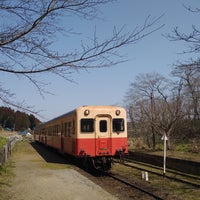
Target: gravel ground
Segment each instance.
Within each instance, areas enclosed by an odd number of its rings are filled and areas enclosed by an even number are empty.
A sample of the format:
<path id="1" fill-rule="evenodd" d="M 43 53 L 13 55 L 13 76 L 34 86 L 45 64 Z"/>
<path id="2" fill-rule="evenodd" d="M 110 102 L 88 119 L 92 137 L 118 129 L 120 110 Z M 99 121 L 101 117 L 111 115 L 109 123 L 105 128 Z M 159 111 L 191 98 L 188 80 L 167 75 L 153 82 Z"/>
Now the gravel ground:
<path id="1" fill-rule="evenodd" d="M 27 142 L 21 142 L 16 149 L 11 159 L 14 164 L 13 171 L 14 175 L 11 180 L 11 182 L 3 187 L 4 195 L 0 198 L 4 198 L 1 200 L 69 200 L 86 200 L 90 199 L 101 200 L 116 200 L 117 198 L 110 194 L 99 186 L 84 176 L 79 173 L 75 170 L 68 164 L 56 161 L 54 163 L 51 157 L 44 159 L 44 157 L 39 154 L 36 149 Z M 51 160 L 49 163 L 49 158 Z"/>

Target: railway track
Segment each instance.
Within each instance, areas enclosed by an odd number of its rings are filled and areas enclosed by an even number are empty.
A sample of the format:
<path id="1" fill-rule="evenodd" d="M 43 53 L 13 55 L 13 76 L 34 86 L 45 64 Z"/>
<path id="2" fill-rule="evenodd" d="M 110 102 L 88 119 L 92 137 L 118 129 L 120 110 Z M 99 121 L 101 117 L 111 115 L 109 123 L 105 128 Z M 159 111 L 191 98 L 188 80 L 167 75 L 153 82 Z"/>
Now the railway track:
<path id="1" fill-rule="evenodd" d="M 124 163 L 115 160 L 113 167 L 110 172 L 112 172 L 106 175 L 109 176 L 118 181 L 132 188 L 141 192 L 141 198 L 143 193 L 147 195 L 147 199 L 166 199 L 164 200 L 173 199 L 199 199 L 200 183 L 200 177 L 171 170 L 168 170 L 164 177 L 163 173 L 163 169 L 159 167 L 141 163 L 129 161 L 125 160 Z M 144 177 L 144 173 L 148 172 L 148 178 Z"/>
<path id="2" fill-rule="evenodd" d="M 151 197 L 157 200 L 163 200 L 165 199 L 161 197 L 141 187 L 136 184 L 130 182 L 126 180 L 125 179 L 118 176 L 114 174 L 110 173 L 106 173 L 106 175 L 126 185 L 139 191 L 149 196 L 150 197 Z"/>
<path id="3" fill-rule="evenodd" d="M 200 188 L 200 177 L 198 176 L 193 175 L 184 173 L 177 171 L 168 169 L 164 175 L 161 167 L 139 162 L 126 159 L 125 158 L 124 162 L 115 161 L 115 162 L 122 164 L 127 167 L 133 168 L 141 171 L 145 171 L 151 174 L 158 175 L 156 176 L 161 176 L 164 178 L 165 178 L 178 182 L 189 185 L 196 188 Z"/>

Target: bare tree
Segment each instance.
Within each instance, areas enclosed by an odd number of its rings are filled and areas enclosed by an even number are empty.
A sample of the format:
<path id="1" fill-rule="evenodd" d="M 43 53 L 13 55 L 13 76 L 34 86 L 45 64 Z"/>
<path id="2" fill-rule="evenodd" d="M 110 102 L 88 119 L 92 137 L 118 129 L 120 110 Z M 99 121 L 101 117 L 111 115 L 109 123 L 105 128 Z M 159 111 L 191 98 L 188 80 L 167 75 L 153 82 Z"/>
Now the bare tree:
<path id="1" fill-rule="evenodd" d="M 156 132 L 157 116 L 158 118 L 156 104 L 157 98 L 158 100 L 160 96 L 159 91 L 161 91 L 163 86 L 161 84 L 164 79 L 158 74 L 141 74 L 136 77 L 136 78 L 134 82 L 130 84 L 130 88 L 127 96 L 130 101 L 135 101 L 135 102 L 139 109 L 139 113 L 138 113 L 140 120 L 145 126 L 149 127 L 149 131 L 147 132 L 151 132 L 152 142 L 153 148 L 155 148 L 156 142 Z"/>
<path id="2" fill-rule="evenodd" d="M 187 62 L 181 62 L 177 65 L 175 65 L 174 70 L 173 68 L 172 74 L 176 77 L 180 78 L 180 84 L 182 84 L 183 90 L 183 104 L 185 105 L 183 111 L 187 115 L 187 119 L 193 124 L 192 127 L 193 130 L 198 127 L 198 125 L 200 117 L 200 55 L 199 57 L 200 49 L 200 31 L 199 26 L 191 23 L 191 30 L 189 33 L 185 33 L 180 31 L 180 27 L 175 27 L 172 34 L 168 35 L 168 38 L 173 41 L 180 41 L 185 43 L 189 47 L 182 53 L 188 53 L 188 57 L 190 53 L 191 53 L 195 54 L 196 58 L 195 59 L 191 59 Z M 184 5 L 184 8 L 192 14 L 196 15 L 198 19 L 200 12 L 200 8 L 196 8 L 193 6 L 188 6 Z"/>
<path id="3" fill-rule="evenodd" d="M 186 43 L 187 45 L 188 43 L 188 50 L 184 51 L 184 53 L 199 53 L 200 51 L 200 31 L 197 25 L 191 24 L 191 32 L 189 33 L 184 33 L 179 30 L 179 27 L 175 27 L 172 34 L 168 35 L 168 38 L 173 41 L 181 41 Z M 184 8 L 193 14 L 198 15 L 200 14 L 200 8 L 195 8 L 191 6 L 188 6 L 184 5 Z M 199 66 L 198 67 L 199 69 Z"/>
<path id="4" fill-rule="evenodd" d="M 185 105 L 185 111 L 189 119 L 196 121 L 194 120 L 199 120 L 200 118 L 200 71 L 199 64 L 193 63 L 191 64 L 181 64 L 177 66 L 173 69 L 172 73 L 174 76 L 179 78 L 181 83 L 182 83 L 183 89 L 183 93 Z"/>
<path id="5" fill-rule="evenodd" d="M 146 131 L 147 135 L 147 139 L 149 146 L 152 144 L 152 147 L 155 148 L 156 144 L 156 135 L 161 137 L 164 133 L 169 137 L 174 133 L 178 123 L 183 118 L 182 111 L 182 99 L 180 95 L 181 93 L 182 87 L 177 88 L 173 87 L 170 81 L 162 76 L 158 74 L 152 73 L 154 74 L 142 74 L 136 77 L 135 81 L 131 84 L 126 97 L 127 105 L 131 105 L 133 113 L 132 114 L 132 118 L 135 120 L 136 124 L 140 124 L 140 128 L 142 132 Z M 149 134 L 151 134 L 151 142 L 150 144 L 150 139 Z M 170 140 L 169 140 L 168 144 L 170 149 Z"/>
<path id="6" fill-rule="evenodd" d="M 98 35 L 95 31 L 92 40 L 90 44 L 82 42 L 78 50 L 73 50 L 64 54 L 57 50 L 53 50 L 53 45 L 56 41 L 55 36 L 58 31 L 70 34 L 73 32 L 70 28 L 67 30 L 59 26 L 58 20 L 64 17 L 78 16 L 82 19 L 90 20 L 96 17 L 98 8 L 101 4 L 106 4 L 114 0 L 34 0 L 30 1 L 24 0 L 19 0 L 13 1 L 5 0 L 0 2 L 1 31 L 0 32 L 0 53 L 1 57 L 0 66 L 0 72 L 5 73 L 14 74 L 18 76 L 23 76 L 29 80 L 38 90 L 41 95 L 45 94 L 44 83 L 39 81 L 37 74 L 48 73 L 58 76 L 66 80 L 71 81 L 70 77 L 70 73 L 81 69 L 102 67 L 110 66 L 124 61 L 120 59 L 119 54 L 117 50 L 126 45 L 133 44 L 144 37 L 159 29 L 161 26 L 157 24 L 160 18 L 152 19 L 148 16 L 144 23 L 130 32 L 124 32 L 123 27 L 118 30 L 114 27 L 113 33 L 110 37 L 103 40 L 98 39 Z M 19 105 L 16 101 L 12 102 L 9 97 L 15 95 L 0 82 L 0 97 L 1 102 L 22 108 L 26 107 Z M 27 106 L 27 110 L 31 111 Z"/>

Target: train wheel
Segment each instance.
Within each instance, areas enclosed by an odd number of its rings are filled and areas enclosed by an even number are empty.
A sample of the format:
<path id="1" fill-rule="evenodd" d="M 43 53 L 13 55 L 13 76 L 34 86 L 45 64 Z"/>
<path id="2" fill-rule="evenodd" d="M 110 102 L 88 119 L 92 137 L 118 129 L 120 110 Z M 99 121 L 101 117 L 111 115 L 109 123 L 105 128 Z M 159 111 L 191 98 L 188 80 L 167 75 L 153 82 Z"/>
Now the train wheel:
<path id="1" fill-rule="evenodd" d="M 100 157 L 102 158 L 93 158 L 92 161 L 93 168 L 97 170 L 106 171 L 110 170 L 112 162 L 112 159 L 110 158 L 104 157 Z"/>

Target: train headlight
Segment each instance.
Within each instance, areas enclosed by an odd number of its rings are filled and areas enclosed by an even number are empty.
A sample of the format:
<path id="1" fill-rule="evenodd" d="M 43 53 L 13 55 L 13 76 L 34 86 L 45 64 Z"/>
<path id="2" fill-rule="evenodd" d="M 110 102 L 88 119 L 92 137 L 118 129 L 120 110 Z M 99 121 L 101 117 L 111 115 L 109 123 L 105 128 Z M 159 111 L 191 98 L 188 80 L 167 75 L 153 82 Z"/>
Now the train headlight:
<path id="1" fill-rule="evenodd" d="M 120 115 L 120 110 L 116 110 L 115 114 L 118 116 Z"/>
<path id="2" fill-rule="evenodd" d="M 84 111 L 84 115 L 86 116 L 89 115 L 90 111 L 88 109 Z"/>

